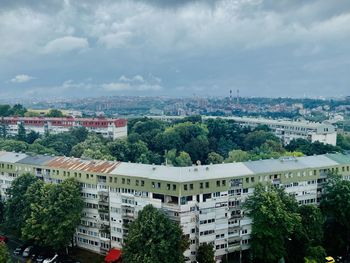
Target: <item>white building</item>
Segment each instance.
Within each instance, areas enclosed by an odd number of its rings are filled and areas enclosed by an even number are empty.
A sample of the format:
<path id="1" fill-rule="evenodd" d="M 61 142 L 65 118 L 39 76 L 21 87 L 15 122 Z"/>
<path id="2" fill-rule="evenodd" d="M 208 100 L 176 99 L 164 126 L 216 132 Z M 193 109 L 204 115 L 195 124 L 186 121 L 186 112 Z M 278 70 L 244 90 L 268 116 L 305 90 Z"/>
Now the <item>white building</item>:
<path id="1" fill-rule="evenodd" d="M 40 134 L 44 134 L 47 132 L 54 134 L 69 131 L 70 128 L 75 127 L 85 127 L 89 131 L 94 132 L 101 135 L 106 138 L 116 139 L 127 136 L 127 119 L 117 119 L 95 118 L 57 118 L 35 117 L 5 117 L 1 119 L 0 118 L 0 122 L 7 126 L 7 134 L 12 135 L 18 135 L 18 129 L 20 124 L 23 124 L 27 132 L 32 131 L 38 132 Z"/>
<path id="2" fill-rule="evenodd" d="M 22 173 L 30 172 L 46 182 L 59 183 L 66 178 L 73 177 L 81 184 L 85 206 L 81 223 L 77 228 L 75 239 L 78 246 L 104 255 L 112 248 L 122 248 L 124 239 L 128 232 L 128 222 L 133 221 L 145 205 L 150 204 L 164 211 L 169 218 L 180 223 L 184 233 L 190 239 L 190 247 L 185 253 L 187 263 L 195 263 L 198 246 L 203 243 L 213 243 L 215 250 L 215 256 L 218 262 L 228 253 L 242 253 L 249 248 L 252 221 L 244 213 L 242 205 L 247 197 L 252 193 L 257 182 L 268 183 L 285 188 L 287 192 L 294 194 L 299 204 L 319 204 L 322 188 L 327 171 L 336 171 L 346 180 L 350 180 L 350 155 L 334 154 L 293 158 L 286 158 L 234 163 L 185 167 L 175 167 L 95 160 L 85 160 L 76 158 L 39 155 L 29 155 L 21 153 L 0 152 L 0 194 L 6 197 L 6 190 L 11 184 L 12 180 Z"/>

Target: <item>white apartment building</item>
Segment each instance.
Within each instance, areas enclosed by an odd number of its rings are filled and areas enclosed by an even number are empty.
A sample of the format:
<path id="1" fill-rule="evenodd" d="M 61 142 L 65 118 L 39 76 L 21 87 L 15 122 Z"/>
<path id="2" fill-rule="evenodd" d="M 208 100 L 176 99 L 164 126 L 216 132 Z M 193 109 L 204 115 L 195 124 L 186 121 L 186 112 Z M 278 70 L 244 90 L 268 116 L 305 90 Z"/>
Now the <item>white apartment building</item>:
<path id="1" fill-rule="evenodd" d="M 327 171 L 336 171 L 346 180 L 350 180 L 350 155 L 340 154 L 331 154 L 294 158 L 290 157 L 277 159 L 185 167 L 176 167 L 95 160 L 86 160 L 68 157 L 59 157 L 8 152 L 0 152 L 0 194 L 6 197 L 6 190 L 11 184 L 12 180 L 22 173 L 30 172 L 46 182 L 59 183 L 66 178 L 73 177 L 81 184 L 85 206 L 81 223 L 77 228 L 75 239 L 78 246 L 104 255 L 112 248 L 122 249 L 125 236 L 128 234 L 128 223 L 135 219 L 144 206 L 150 204 L 163 211 L 171 219 L 179 223 L 190 241 L 190 247 L 185 253 L 186 263 L 195 263 L 198 246 L 203 243 L 213 243 L 215 250 L 215 256 L 218 263 L 229 253 L 242 254 L 249 248 L 252 220 L 245 215 L 242 205 L 247 197 L 252 194 L 257 183 L 270 183 L 285 188 L 288 193 L 294 194 L 299 204 L 318 204 L 322 193 L 322 187 Z"/>

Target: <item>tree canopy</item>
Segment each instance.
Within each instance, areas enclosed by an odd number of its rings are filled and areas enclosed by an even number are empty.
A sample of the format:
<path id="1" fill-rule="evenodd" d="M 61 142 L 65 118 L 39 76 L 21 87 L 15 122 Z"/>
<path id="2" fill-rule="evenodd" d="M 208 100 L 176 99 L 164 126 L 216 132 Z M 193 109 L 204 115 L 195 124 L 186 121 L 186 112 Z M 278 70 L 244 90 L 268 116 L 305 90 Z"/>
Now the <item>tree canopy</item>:
<path id="1" fill-rule="evenodd" d="M 123 262 L 130 263 L 137 263 L 141 262 L 146 263 L 160 263 L 164 262 L 171 263 L 179 263 L 184 261 L 183 252 L 188 248 L 188 242 L 184 237 L 181 229 L 178 223 L 173 222 L 162 212 L 150 205 L 147 205 L 139 212 L 136 220 L 129 225 L 129 232 L 126 238 L 124 247 L 123 248 Z"/>

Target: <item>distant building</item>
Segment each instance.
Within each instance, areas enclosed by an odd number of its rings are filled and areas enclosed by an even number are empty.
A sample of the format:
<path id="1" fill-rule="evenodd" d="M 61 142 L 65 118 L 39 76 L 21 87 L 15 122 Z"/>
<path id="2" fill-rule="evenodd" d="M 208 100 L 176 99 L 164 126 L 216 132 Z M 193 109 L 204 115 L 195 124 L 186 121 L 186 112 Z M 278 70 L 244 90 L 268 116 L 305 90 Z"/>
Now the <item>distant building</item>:
<path id="1" fill-rule="evenodd" d="M 333 125 L 326 123 L 320 123 L 304 121 L 298 121 L 276 120 L 260 118 L 234 117 L 223 117 L 226 119 L 231 119 L 243 126 L 255 127 L 259 125 L 265 125 L 269 127 L 274 133 L 278 137 L 282 139 L 284 144 L 288 144 L 292 139 L 302 138 L 314 142 L 318 141 L 327 144 L 336 145 L 337 134 L 336 129 Z"/>
<path id="2" fill-rule="evenodd" d="M 116 139 L 127 136 L 127 119 L 116 119 L 94 118 L 63 118 L 19 117 L 5 117 L 1 120 L 7 127 L 7 133 L 10 135 L 18 135 L 18 128 L 20 124 L 23 124 L 27 132 L 34 131 L 44 135 L 46 131 L 53 134 L 69 131 L 70 128 L 75 127 L 85 127 L 89 131 L 94 132 L 101 135 L 106 138 Z"/>

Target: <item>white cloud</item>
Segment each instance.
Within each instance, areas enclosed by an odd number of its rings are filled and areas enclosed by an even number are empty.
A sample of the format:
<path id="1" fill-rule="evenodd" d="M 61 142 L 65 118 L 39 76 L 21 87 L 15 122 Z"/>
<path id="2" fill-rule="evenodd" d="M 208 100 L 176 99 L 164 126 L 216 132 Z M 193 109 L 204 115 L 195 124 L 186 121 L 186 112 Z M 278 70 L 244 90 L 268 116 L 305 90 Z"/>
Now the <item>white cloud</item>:
<path id="1" fill-rule="evenodd" d="M 22 74 L 18 75 L 15 76 L 15 77 L 10 80 L 13 83 L 23 83 L 28 82 L 34 79 L 34 77 L 28 75 Z"/>
<path id="2" fill-rule="evenodd" d="M 158 91 L 163 89 L 163 87 L 159 84 L 161 83 L 161 79 L 153 76 L 149 76 L 149 77 L 145 79 L 144 77 L 140 75 L 136 75 L 130 78 L 127 77 L 123 75 L 119 78 L 117 82 L 106 83 L 101 85 L 104 90 L 109 91 L 116 91 L 114 92 L 121 91 Z"/>
<path id="3" fill-rule="evenodd" d="M 44 47 L 44 53 L 57 53 L 70 51 L 75 50 L 79 50 L 83 49 L 88 48 L 89 44 L 86 38 L 81 38 L 70 36 L 63 36 L 65 37 L 58 38 L 51 41 Z"/>

